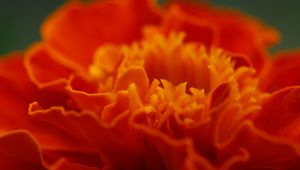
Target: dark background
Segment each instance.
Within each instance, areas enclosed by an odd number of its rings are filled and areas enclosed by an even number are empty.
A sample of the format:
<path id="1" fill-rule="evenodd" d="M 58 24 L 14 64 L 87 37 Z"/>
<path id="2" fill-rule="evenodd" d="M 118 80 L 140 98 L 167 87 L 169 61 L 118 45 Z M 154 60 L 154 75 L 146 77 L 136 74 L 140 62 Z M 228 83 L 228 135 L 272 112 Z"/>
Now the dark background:
<path id="1" fill-rule="evenodd" d="M 39 27 L 46 16 L 66 1 L 63 0 L 0 0 L 0 56 L 11 51 L 20 50 L 24 49 L 34 42 L 39 40 Z M 272 50 L 289 49 L 300 47 L 300 24 L 300 1 L 294 0 L 220 0 L 215 0 L 212 2 L 220 6 L 224 6 L 239 9 L 251 15 L 259 18 L 269 25 L 276 27 L 282 34 L 282 42 Z"/>

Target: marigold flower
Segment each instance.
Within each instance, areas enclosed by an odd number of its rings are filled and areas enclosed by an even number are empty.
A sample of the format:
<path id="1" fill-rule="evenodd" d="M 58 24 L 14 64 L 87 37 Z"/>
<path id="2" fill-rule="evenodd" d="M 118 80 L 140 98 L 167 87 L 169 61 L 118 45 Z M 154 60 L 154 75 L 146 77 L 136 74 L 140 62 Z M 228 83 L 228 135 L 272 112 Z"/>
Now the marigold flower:
<path id="1" fill-rule="evenodd" d="M 0 61 L 0 168 L 5 169 L 46 169 L 55 170 L 80 169 L 84 170 L 111 169 L 187 170 L 200 169 L 214 170 L 271 169 L 300 169 L 299 113 L 300 109 L 300 76 L 296 74 L 300 67 L 299 52 L 280 53 L 275 59 L 269 58 L 268 47 L 277 42 L 278 34 L 275 30 L 264 25 L 258 21 L 235 11 L 220 9 L 207 5 L 172 1 L 160 6 L 150 0 L 112 0 L 96 1 L 89 2 L 73 1 L 68 2 L 47 19 L 42 27 L 42 40 L 22 53 L 13 53 Z"/>

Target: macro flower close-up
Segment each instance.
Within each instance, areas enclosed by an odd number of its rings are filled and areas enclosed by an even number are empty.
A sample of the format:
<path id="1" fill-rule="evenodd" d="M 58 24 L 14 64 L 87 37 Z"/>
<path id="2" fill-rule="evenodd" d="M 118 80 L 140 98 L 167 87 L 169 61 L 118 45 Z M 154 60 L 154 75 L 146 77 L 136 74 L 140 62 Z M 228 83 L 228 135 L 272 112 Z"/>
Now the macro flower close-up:
<path id="1" fill-rule="evenodd" d="M 0 58 L 0 169 L 7 170 L 276 170 L 300 170 L 300 50 L 271 52 L 271 48 L 280 41 L 280 31 L 258 19 L 233 9 L 218 7 L 208 2 L 193 2 L 186 0 L 170 0 L 160 4 L 154 0 L 93 0 L 87 1 L 69 0 L 47 17 L 40 28 L 41 39 L 20 52 L 11 52 Z"/>

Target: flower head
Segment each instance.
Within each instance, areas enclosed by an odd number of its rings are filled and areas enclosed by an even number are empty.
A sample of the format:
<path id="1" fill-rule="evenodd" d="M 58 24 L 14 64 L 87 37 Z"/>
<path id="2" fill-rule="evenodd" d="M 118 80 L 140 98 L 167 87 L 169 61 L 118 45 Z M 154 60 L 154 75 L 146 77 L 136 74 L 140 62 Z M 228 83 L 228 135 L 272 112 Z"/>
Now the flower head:
<path id="1" fill-rule="evenodd" d="M 299 120 L 299 77 L 293 73 L 300 67 L 297 51 L 289 58 L 279 57 L 275 59 L 268 58 L 268 47 L 277 41 L 279 33 L 254 19 L 234 11 L 219 9 L 206 5 L 196 4 L 192 5 L 186 2 L 170 2 L 160 7 L 152 1 L 140 0 L 107 0 L 84 3 L 76 1 L 67 3 L 46 20 L 42 27 L 42 41 L 33 45 L 22 54 L 14 54 L 1 60 L 0 67 L 0 125 L 0 166 L 6 169 L 139 169 L 189 169 L 273 169 L 296 169 L 300 167 Z M 289 77 L 284 81 L 278 81 L 278 75 Z"/>

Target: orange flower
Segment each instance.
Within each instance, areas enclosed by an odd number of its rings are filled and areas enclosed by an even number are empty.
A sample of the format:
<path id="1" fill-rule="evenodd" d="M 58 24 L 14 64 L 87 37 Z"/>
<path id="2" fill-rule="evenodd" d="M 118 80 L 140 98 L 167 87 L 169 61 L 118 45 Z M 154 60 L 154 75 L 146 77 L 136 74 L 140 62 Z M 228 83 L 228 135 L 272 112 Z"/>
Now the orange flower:
<path id="1" fill-rule="evenodd" d="M 167 169 L 171 170 L 182 169 L 231 169 L 300 169 L 299 111 L 300 101 L 299 75 L 295 75 L 300 67 L 298 52 L 279 55 L 276 59 L 269 59 L 268 48 L 278 40 L 277 32 L 254 19 L 234 11 L 215 8 L 207 5 L 191 4 L 184 2 L 170 2 L 161 7 L 149 0 L 107 0 L 88 2 L 72 1 L 67 3 L 46 20 L 42 27 L 42 41 L 33 45 L 23 53 L 14 53 L 0 61 L 0 133 L 0 168 L 5 169 L 48 169 L 52 170 L 83 169 Z M 290 54 L 294 57 L 281 57 Z M 287 77 L 283 82 L 281 76 Z"/>

